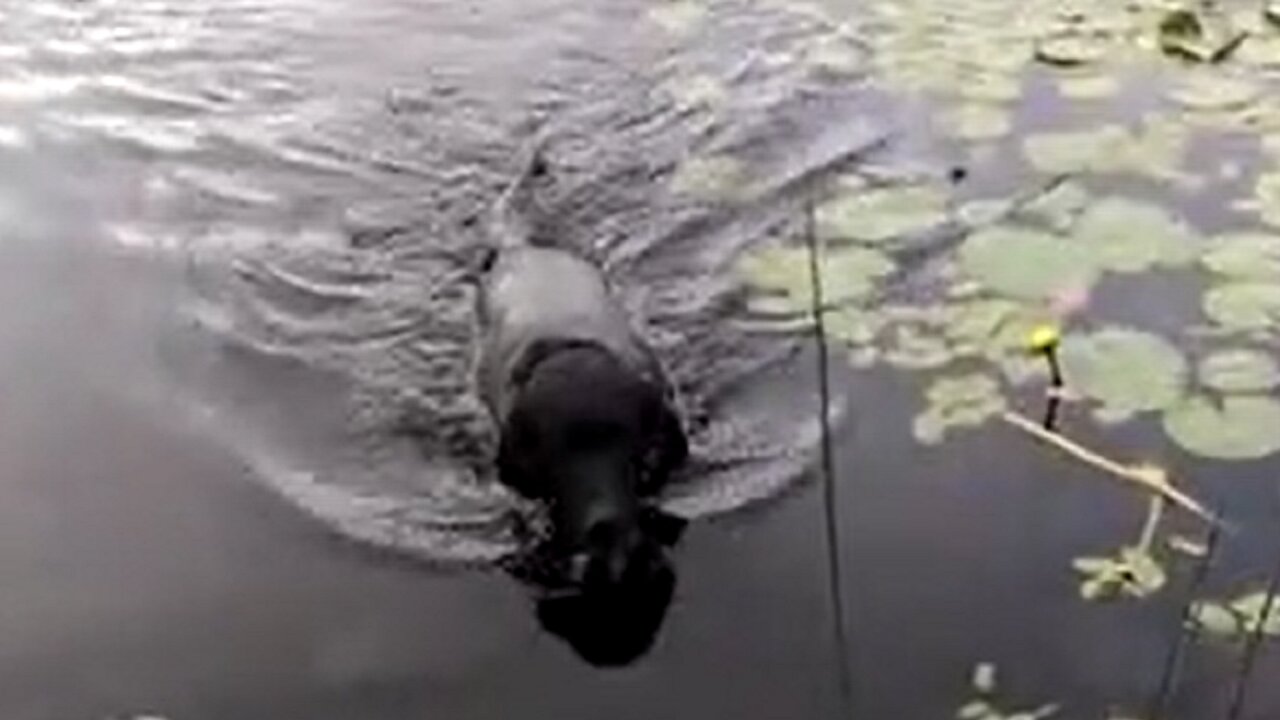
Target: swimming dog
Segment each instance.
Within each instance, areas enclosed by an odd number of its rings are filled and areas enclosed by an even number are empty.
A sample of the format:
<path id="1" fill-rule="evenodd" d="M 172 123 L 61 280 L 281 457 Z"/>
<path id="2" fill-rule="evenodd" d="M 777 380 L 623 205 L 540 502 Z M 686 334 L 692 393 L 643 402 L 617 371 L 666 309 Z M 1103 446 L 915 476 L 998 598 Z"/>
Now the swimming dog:
<path id="1" fill-rule="evenodd" d="M 651 503 L 655 495 L 687 459 L 687 441 L 669 383 L 655 355 L 632 326 L 599 268 L 573 252 L 536 241 L 528 220 L 533 184 L 547 173 L 540 151 L 532 150 L 524 168 L 496 204 L 489 230 L 494 240 L 482 266 L 478 308 L 482 325 L 477 377 L 479 393 L 500 430 L 496 466 L 502 482 L 524 496 L 546 504 L 551 533 L 542 554 L 557 563 L 561 591 L 540 601 L 537 614 L 546 628 L 567 640 L 584 659 L 599 665 L 626 664 L 648 650 L 670 602 L 676 579 L 666 552 L 668 520 Z"/>

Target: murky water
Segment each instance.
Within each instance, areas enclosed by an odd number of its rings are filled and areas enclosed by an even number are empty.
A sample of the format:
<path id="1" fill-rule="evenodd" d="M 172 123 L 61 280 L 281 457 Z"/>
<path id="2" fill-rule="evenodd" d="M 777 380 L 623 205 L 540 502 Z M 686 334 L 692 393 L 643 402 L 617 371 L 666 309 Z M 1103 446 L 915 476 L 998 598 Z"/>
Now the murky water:
<path id="1" fill-rule="evenodd" d="M 954 160 L 927 138 L 924 107 L 867 90 L 859 71 L 865 48 L 836 20 L 853 12 L 770 3 L 430 3 L 260 0 L 223 3 L 54 1 L 0 5 L 0 254 L 0 382 L 0 536 L 0 715 L 6 718 L 201 717 L 831 717 L 836 715 L 818 499 L 805 477 L 818 443 L 812 355 L 798 339 L 744 331 L 741 289 L 729 269 L 747 247 L 792 230 L 817 181 L 888 128 L 895 133 L 885 166 L 944 177 Z M 1067 561 L 1137 529 L 1144 503 L 1000 430 L 987 431 L 935 451 L 910 439 L 916 381 L 876 370 L 841 380 L 840 404 L 849 408 L 838 446 L 857 716 L 949 717 L 963 701 L 972 663 L 998 661 L 1004 690 L 1020 702 L 1063 701 L 1074 718 L 1143 706 L 1176 626 L 1176 596 L 1144 608 L 1082 606 Z M 520 586 L 484 566 L 516 549 L 512 515 L 526 511 L 487 474 L 491 433 L 467 385 L 474 317 L 460 257 L 481 240 L 481 217 L 534 134 L 547 138 L 553 171 L 538 229 L 601 263 L 676 380 L 694 430 L 695 463 L 664 500 L 675 513 L 697 519 L 679 549 L 680 595 L 656 651 L 633 670 L 595 673 L 537 630 Z M 1270 510 L 1250 491 L 1221 501 L 1245 529 L 1215 573 L 1225 580 L 1268 563 Z M 1176 706 L 1182 718 L 1220 715 L 1234 655 L 1194 652 Z M 1107 434 L 1107 447 L 1131 457 L 1155 455 L 1213 487 L 1230 487 L 1223 468 L 1186 462 L 1150 427 Z M 1186 300 L 1178 289 L 1157 283 L 1115 289 L 1104 301 L 1138 318 Z M 1270 717 L 1280 697 L 1254 693 L 1250 716 Z M 1029 124 L 1056 113 L 1032 102 Z"/>

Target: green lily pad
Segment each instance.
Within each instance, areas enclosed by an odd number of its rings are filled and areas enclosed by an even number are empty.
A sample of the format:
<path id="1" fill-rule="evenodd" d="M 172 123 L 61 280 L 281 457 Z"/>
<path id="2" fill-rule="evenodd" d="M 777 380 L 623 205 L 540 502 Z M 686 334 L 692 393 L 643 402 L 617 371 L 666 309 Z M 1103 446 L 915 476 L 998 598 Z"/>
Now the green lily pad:
<path id="1" fill-rule="evenodd" d="M 1227 59 L 1247 34 L 1234 28 L 1225 14 L 1179 8 L 1170 11 L 1162 18 L 1159 27 L 1159 45 L 1165 53 L 1204 63 L 1216 63 Z"/>
<path id="2" fill-rule="evenodd" d="M 949 340 L 957 345 L 987 346 L 994 342 L 1005 325 L 1015 321 L 1020 311 L 1020 306 L 1016 303 L 1002 299 L 976 299 L 948 305 L 944 312 L 944 323 L 943 330 Z"/>
<path id="3" fill-rule="evenodd" d="M 1227 607 L 1219 603 L 1208 601 L 1199 601 L 1192 604 L 1189 610 L 1189 619 L 1198 629 L 1211 635 L 1226 638 L 1236 637 L 1240 629 L 1240 622 L 1236 615 Z"/>
<path id="4" fill-rule="evenodd" d="M 1089 601 L 1108 600 L 1124 597 L 1139 599 L 1146 598 L 1162 589 L 1167 582 L 1167 572 L 1150 553 L 1135 547 L 1123 547 L 1116 557 L 1088 557 L 1075 559 L 1071 565 L 1082 577 L 1080 592 L 1082 599 Z"/>
<path id="5" fill-rule="evenodd" d="M 851 246 L 825 252 L 819 265 L 823 289 L 823 301 L 827 305 L 861 299 L 873 293 L 879 280 L 893 272 L 895 265 L 890 257 L 876 249 Z M 741 262 L 740 269 L 753 287 L 786 297 L 790 308 L 813 307 L 813 293 L 808 249 L 801 247 L 770 247 L 751 254 Z"/>
<path id="6" fill-rule="evenodd" d="M 1255 191 L 1255 200 L 1257 204 L 1259 213 L 1264 223 L 1280 228 L 1280 173 L 1273 172 L 1260 175 L 1257 180 Z"/>
<path id="7" fill-rule="evenodd" d="M 1200 362 L 1199 373 L 1202 382 L 1207 386 L 1224 393 L 1266 392 L 1280 386 L 1280 366 L 1267 354 L 1259 351 L 1243 349 L 1217 351 Z"/>
<path id="8" fill-rule="evenodd" d="M 1247 80 L 1197 73 L 1186 77 L 1182 83 L 1171 90 L 1169 94 L 1170 98 L 1180 105 L 1191 110 L 1208 111 L 1236 110 L 1247 106 L 1260 97 L 1262 91 L 1258 85 Z"/>
<path id="9" fill-rule="evenodd" d="M 944 113 L 941 120 L 949 135 L 959 139 L 974 141 L 996 139 L 1008 135 L 1012 128 L 1010 113 L 1006 110 L 996 106 L 972 103 L 955 107 Z"/>
<path id="10" fill-rule="evenodd" d="M 1058 232 L 1069 232 L 1090 202 L 1090 194 L 1082 185 L 1073 181 L 1067 181 L 1059 184 L 1047 193 L 1029 203 L 1020 209 L 1018 216 L 1034 222 L 1041 222 L 1049 228 Z"/>
<path id="11" fill-rule="evenodd" d="M 822 238 L 850 240 L 873 244 L 887 242 L 920 232 L 940 224 L 947 219 L 947 195 L 940 188 L 929 186 L 907 186 L 907 187 L 873 188 L 838 195 L 817 208 L 816 216 L 818 231 Z"/>
<path id="12" fill-rule="evenodd" d="M 851 345 L 867 345 L 873 342 L 886 324 L 886 319 L 881 315 L 864 308 L 854 307 L 847 307 L 827 313 L 824 319 L 824 328 L 830 338 Z"/>
<path id="13" fill-rule="evenodd" d="M 1124 152 L 1124 147 L 1132 138 L 1123 128 L 1113 125 L 1105 125 L 1091 130 L 1038 133 L 1026 136 L 1023 141 L 1023 153 L 1027 160 L 1036 170 L 1048 174 L 1077 174 L 1111 167 L 1113 158 Z"/>
<path id="14" fill-rule="evenodd" d="M 998 383 L 987 375 L 976 373 L 952 377 L 943 377 L 936 380 L 926 391 L 927 409 L 914 420 L 913 431 L 917 439 L 924 444 L 935 444 L 943 440 L 949 429 L 979 426 L 1005 409 L 1005 402 Z"/>
<path id="15" fill-rule="evenodd" d="M 981 695 L 990 695 L 994 694 L 997 688 L 997 667 L 992 663 L 980 663 L 974 666 L 971 677 L 971 685 L 974 691 Z"/>
<path id="16" fill-rule="evenodd" d="M 1164 427 L 1167 434 L 1187 451 L 1203 457 L 1227 460 L 1245 460 L 1262 458 L 1280 451 L 1280 404 L 1275 399 L 1265 396 L 1229 395 L 1219 405 L 1204 397 L 1192 397 L 1164 414 Z"/>
<path id="17" fill-rule="evenodd" d="M 883 354 L 884 361 L 893 366 L 910 370 L 921 370 L 942 367 L 951 361 L 954 356 L 947 344 L 942 338 L 920 332 L 911 325 L 899 325 L 895 330 L 893 341 Z"/>
<path id="18" fill-rule="evenodd" d="M 1182 396 L 1188 373 L 1186 361 L 1176 347 L 1159 336 L 1140 331 L 1121 328 L 1108 328 L 1089 335 L 1069 335 L 1064 338 L 1060 355 L 1066 385 L 1074 391 L 1101 403 L 1103 415 L 1118 419 L 1145 411 L 1162 410 L 1176 404 Z"/>
<path id="19" fill-rule="evenodd" d="M 1064 33 L 1041 39 L 1036 45 L 1035 58 L 1047 64 L 1063 67 L 1070 67 L 1098 62 L 1106 57 L 1109 46 L 1108 38 L 1097 34 L 1071 33 Z"/>
<path id="20" fill-rule="evenodd" d="M 1249 634 L 1260 632 L 1266 635 L 1273 636 L 1280 635 L 1280 600 L 1270 596 L 1265 592 L 1260 591 L 1247 594 L 1231 602 L 1230 607 L 1240 617 L 1242 633 Z"/>
<path id="21" fill-rule="evenodd" d="M 1215 322 L 1224 327 L 1237 330 L 1266 330 L 1280 322 L 1280 285 L 1264 282 L 1248 281 L 1223 284 L 1209 289 L 1202 298 L 1205 314 Z"/>
<path id="22" fill-rule="evenodd" d="M 961 268 L 969 277 L 978 281 L 994 292 L 1020 299 L 1043 299 L 1052 297 L 1064 291 L 1091 285 L 1097 274 L 1097 267 L 1080 247 L 1050 233 L 1029 228 L 1002 225 L 980 230 L 965 240 L 958 253 Z"/>
<path id="23" fill-rule="evenodd" d="M 1165 209 L 1157 205 L 1120 197 L 1103 198 L 1084 212 L 1075 228 L 1074 237 L 1081 246 L 1085 248 L 1101 268 L 1118 272 L 1140 272 L 1155 266 L 1173 267 L 1190 263 L 1198 253 L 1198 244 L 1194 235 L 1186 225 L 1171 218 Z"/>
<path id="24" fill-rule="evenodd" d="M 674 34 L 683 34 L 692 30 L 706 16 L 707 10 L 704 4 L 693 0 L 676 0 L 667 2 L 661 2 L 653 6 L 649 12 L 649 19 L 653 22 L 667 31 Z"/>
<path id="25" fill-rule="evenodd" d="M 990 720 L 1001 717 L 998 711 L 989 703 L 985 701 L 978 700 L 967 703 L 958 710 L 955 716 L 957 720 Z"/>
<path id="26" fill-rule="evenodd" d="M 1267 280 L 1280 281 L 1280 235 L 1261 233 L 1239 233 L 1221 236 L 1214 239 L 1201 259 L 1202 264 L 1212 272 L 1238 280 Z"/>
<path id="27" fill-rule="evenodd" d="M 1062 76 L 1058 81 L 1058 92 L 1062 97 L 1074 100 L 1099 100 L 1113 97 L 1120 93 L 1121 84 L 1117 78 L 1109 75 Z"/>
<path id="28" fill-rule="evenodd" d="M 1007 103 L 1015 101 L 1021 96 L 1022 88 L 1022 81 L 1020 76 L 1016 74 L 997 72 L 986 72 L 968 76 L 953 90 L 959 96 L 971 101 L 987 103 Z M 1006 55 L 1010 52 L 1006 49 Z"/>
<path id="29" fill-rule="evenodd" d="M 698 199 L 720 201 L 737 199 L 745 194 L 748 181 L 746 168 L 740 160 L 726 155 L 693 156 L 680 164 L 671 180 L 671 188 L 675 193 Z"/>

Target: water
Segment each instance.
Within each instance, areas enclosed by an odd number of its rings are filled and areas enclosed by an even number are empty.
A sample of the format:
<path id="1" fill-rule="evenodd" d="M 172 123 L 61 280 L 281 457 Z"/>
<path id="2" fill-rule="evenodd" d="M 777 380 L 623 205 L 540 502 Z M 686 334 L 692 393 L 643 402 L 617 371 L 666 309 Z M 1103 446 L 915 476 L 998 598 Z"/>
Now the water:
<path id="1" fill-rule="evenodd" d="M 0 382 L 0 536 L 0 715 L 6 718 L 207 717 L 831 717 L 836 716 L 818 498 L 806 476 L 817 440 L 812 353 L 793 338 L 746 335 L 730 266 L 743 249 L 792 227 L 815 177 L 886 130 L 897 133 L 886 164 L 943 176 L 949 163 L 922 131 L 922 108 L 867 89 L 855 69 L 861 45 L 823 11 L 775 3 L 713 3 L 713 22 L 688 31 L 695 5 L 559 2 L 492 3 L 247 0 L 218 4 L 63 1 L 0 5 L 0 232 Z M 693 522 L 677 553 L 682 585 L 657 649 L 634 669 L 600 674 L 537 630 L 524 589 L 488 564 L 518 548 L 511 514 L 528 511 L 491 481 L 482 460 L 493 437 L 465 384 L 474 321 L 457 258 L 481 239 L 476 221 L 515 170 L 518 151 L 534 133 L 548 137 L 555 181 L 543 198 L 546 231 L 601 263 L 677 380 L 694 427 L 695 464 L 664 502 Z M 839 380 L 849 421 L 836 439 L 858 716 L 949 717 L 965 698 L 970 665 L 998 661 L 1008 693 L 1020 702 L 1062 700 L 1081 717 L 1141 706 L 1176 623 L 1174 597 L 1145 607 L 1082 607 L 1066 563 L 1136 529 L 1144 502 L 1043 454 L 1005 430 L 980 432 L 944 450 L 924 451 L 906 434 L 915 405 L 915 381 L 877 370 Z M 749 163 L 753 203 L 696 200 L 671 188 L 700 182 L 676 171 L 729 153 Z M 1196 652 L 1178 700 L 1180 717 L 1217 717 L 1233 662 L 1228 652 Z M 1239 575 L 1268 557 L 1266 506 L 1241 498 L 1227 504 L 1250 528 L 1219 574 Z M 1107 435 L 1116 453 L 1181 461 L 1149 427 Z M 1112 301 L 1139 314 L 1152 294 L 1172 303 L 1179 294 L 1157 286 Z M 1267 718 L 1280 699 L 1255 693 L 1249 712 Z M 1194 469 L 1206 484 L 1232 480 L 1212 466 Z"/>

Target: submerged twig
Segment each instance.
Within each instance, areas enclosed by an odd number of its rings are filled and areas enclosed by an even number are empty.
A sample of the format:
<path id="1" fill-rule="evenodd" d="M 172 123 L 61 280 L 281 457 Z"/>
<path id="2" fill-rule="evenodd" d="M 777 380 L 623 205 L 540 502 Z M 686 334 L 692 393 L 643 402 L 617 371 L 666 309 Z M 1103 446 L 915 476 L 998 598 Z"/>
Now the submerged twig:
<path id="1" fill-rule="evenodd" d="M 1071 456 L 1171 502 L 1175 505 L 1213 525 L 1223 524 L 1219 518 L 1191 496 L 1171 484 L 1163 468 L 1146 465 L 1125 465 L 1110 459 L 1075 442 L 1056 432 L 1044 429 L 1041 425 L 1013 411 L 1006 411 L 999 416 L 1006 423 L 1040 440 L 1056 447 Z"/>
<path id="2" fill-rule="evenodd" d="M 1221 525 L 1211 525 L 1205 544 L 1206 550 L 1196 567 L 1191 581 L 1188 585 L 1181 603 L 1177 631 L 1165 659 L 1159 683 L 1149 705 L 1147 714 L 1150 720 L 1162 720 L 1179 681 L 1187 648 L 1199 635 L 1201 624 L 1193 621 L 1192 611 L 1200 591 L 1207 579 L 1217 552 L 1221 535 Z"/>
<path id="3" fill-rule="evenodd" d="M 1280 554 L 1278 554 L 1275 565 L 1268 582 L 1265 599 L 1259 619 L 1250 629 L 1242 655 L 1239 670 L 1235 678 L 1231 704 L 1227 716 L 1228 720 L 1238 720 L 1243 712 L 1249 682 L 1263 639 L 1266 634 L 1267 618 L 1270 618 L 1276 604 L 1276 595 L 1280 590 Z M 1280 530 L 1280 507 L 1276 507 L 1276 515 L 1277 529 Z M 1280 498 L 1273 498 L 1274 504 Z"/>

